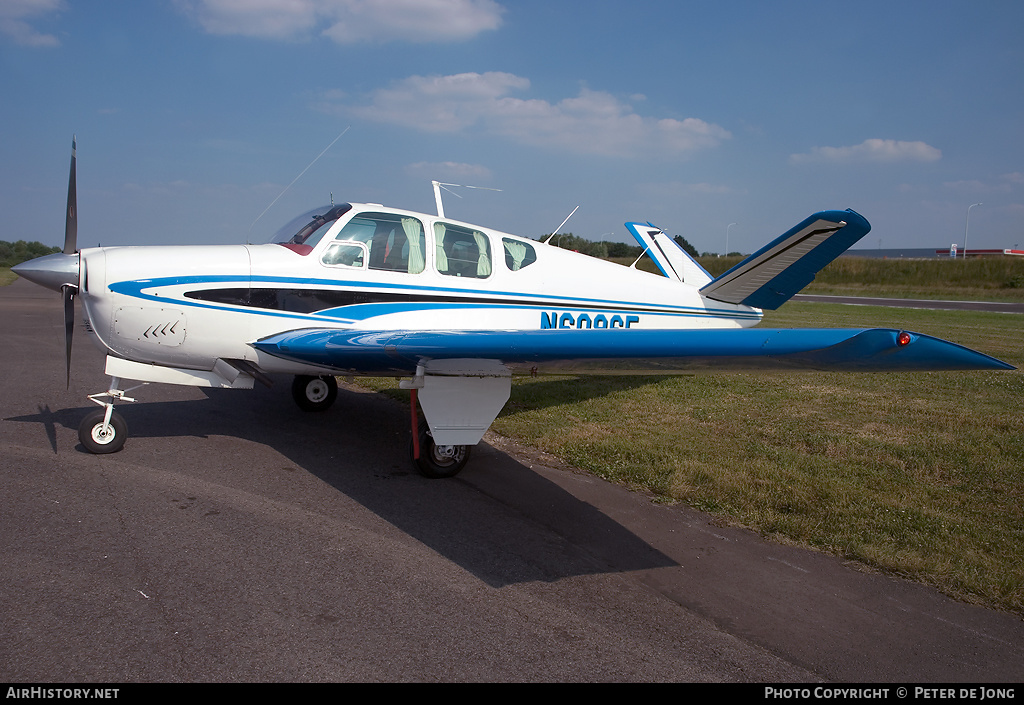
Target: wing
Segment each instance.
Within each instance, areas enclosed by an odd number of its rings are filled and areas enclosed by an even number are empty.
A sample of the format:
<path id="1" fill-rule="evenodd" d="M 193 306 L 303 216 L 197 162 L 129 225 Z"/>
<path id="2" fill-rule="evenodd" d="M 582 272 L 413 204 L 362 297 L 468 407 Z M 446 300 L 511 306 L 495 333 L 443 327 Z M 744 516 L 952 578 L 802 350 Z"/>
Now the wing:
<path id="1" fill-rule="evenodd" d="M 811 282 L 819 271 L 868 233 L 870 226 L 864 218 L 852 210 L 840 211 L 826 211 L 814 214 L 725 273 L 702 287 L 699 292 L 705 297 L 724 302 L 745 305 L 763 309 L 776 309 Z"/>
<path id="2" fill-rule="evenodd" d="M 953 343 L 925 335 L 887 329 L 750 329 L 733 330 L 652 330 L 418 331 L 343 331 L 335 329 L 305 329 L 278 334 L 253 343 L 257 349 L 277 357 L 329 367 L 348 374 L 411 375 L 427 361 L 452 360 L 490 360 L 510 370 L 549 373 L 665 374 L 697 371 L 788 370 L 889 371 L 991 369 L 1015 369 L 997 359 Z M 455 367 L 447 374 L 462 374 Z"/>
<path id="3" fill-rule="evenodd" d="M 436 444 L 475 445 L 509 398 L 512 372 L 602 374 L 664 374 L 694 371 L 793 369 L 861 371 L 967 369 L 1014 369 L 994 358 L 930 336 L 885 329 L 850 330 L 834 329 L 649 330 L 421 331 L 342 331 L 335 329 L 304 329 L 271 336 L 252 344 L 262 352 L 290 360 L 333 368 L 347 374 L 413 376 L 406 388 L 420 390 L 419 399 Z"/>

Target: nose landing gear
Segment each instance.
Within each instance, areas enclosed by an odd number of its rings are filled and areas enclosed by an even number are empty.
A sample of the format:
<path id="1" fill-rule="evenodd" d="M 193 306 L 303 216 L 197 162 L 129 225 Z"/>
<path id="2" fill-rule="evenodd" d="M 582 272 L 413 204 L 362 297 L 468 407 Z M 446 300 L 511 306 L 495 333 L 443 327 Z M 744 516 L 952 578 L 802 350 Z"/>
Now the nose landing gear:
<path id="1" fill-rule="evenodd" d="M 125 396 L 126 391 L 130 391 L 144 385 L 138 385 L 128 390 L 120 390 L 121 378 L 112 377 L 110 387 L 106 392 L 90 395 L 89 398 L 103 408 L 88 413 L 81 423 L 78 430 L 80 443 L 90 452 L 96 454 L 109 454 L 121 450 L 127 438 L 127 426 L 123 417 L 114 410 L 113 400 L 135 402 L 134 398 Z M 112 401 L 100 401 L 100 397 L 108 397 Z"/>

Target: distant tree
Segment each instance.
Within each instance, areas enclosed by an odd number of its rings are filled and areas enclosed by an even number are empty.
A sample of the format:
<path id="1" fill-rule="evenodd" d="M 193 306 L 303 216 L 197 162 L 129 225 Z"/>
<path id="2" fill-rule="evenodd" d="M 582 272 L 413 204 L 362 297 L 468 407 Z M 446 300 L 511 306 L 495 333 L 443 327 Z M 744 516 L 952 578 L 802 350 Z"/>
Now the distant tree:
<path id="1" fill-rule="evenodd" d="M 50 247 L 36 241 L 30 242 L 20 240 L 13 243 L 0 240 L 0 267 L 11 267 L 31 259 L 61 251 L 61 247 Z"/>
<path id="2" fill-rule="evenodd" d="M 700 256 L 698 252 L 685 238 L 680 235 L 674 236 L 674 241 L 688 254 L 692 257 L 696 258 Z"/>
<path id="3" fill-rule="evenodd" d="M 640 256 L 644 249 L 635 245 L 630 245 L 626 243 L 616 242 L 606 242 L 608 249 L 608 253 L 609 257 L 615 257 L 622 258 L 626 257 L 635 258 Z"/>

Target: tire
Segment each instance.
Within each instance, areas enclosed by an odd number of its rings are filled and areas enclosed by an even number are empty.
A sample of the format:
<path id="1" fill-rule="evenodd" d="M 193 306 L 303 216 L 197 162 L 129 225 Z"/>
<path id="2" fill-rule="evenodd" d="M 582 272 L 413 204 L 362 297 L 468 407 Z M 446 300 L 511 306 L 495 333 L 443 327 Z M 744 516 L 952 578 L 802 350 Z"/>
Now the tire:
<path id="1" fill-rule="evenodd" d="M 412 457 L 419 471 L 426 478 L 436 479 L 451 478 L 458 474 L 465 466 L 469 459 L 472 447 L 467 445 L 443 446 L 437 446 L 434 442 L 428 426 L 425 422 L 421 422 L 419 428 L 419 458 Z M 413 456 L 412 444 L 410 444 L 410 456 Z"/>
<path id="2" fill-rule="evenodd" d="M 111 414 L 109 425 L 104 427 L 105 409 L 99 409 L 88 414 L 83 420 L 79 427 L 79 439 L 83 446 L 90 452 L 94 454 L 109 454 L 121 450 L 127 438 L 127 426 L 122 416 L 115 411 Z"/>
<path id="3" fill-rule="evenodd" d="M 324 411 L 331 407 L 337 398 L 338 387 L 336 378 L 332 375 L 314 376 L 296 375 L 293 381 L 292 388 L 292 395 L 297 405 L 305 411 L 314 412 Z"/>

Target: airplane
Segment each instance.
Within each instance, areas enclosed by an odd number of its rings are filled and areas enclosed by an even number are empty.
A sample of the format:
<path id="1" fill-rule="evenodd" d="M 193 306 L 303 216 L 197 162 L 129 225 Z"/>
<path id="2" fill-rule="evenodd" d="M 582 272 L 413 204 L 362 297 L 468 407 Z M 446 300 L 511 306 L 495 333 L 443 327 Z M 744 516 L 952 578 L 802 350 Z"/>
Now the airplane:
<path id="1" fill-rule="evenodd" d="M 876 371 L 1015 369 L 988 355 L 925 334 L 891 329 L 756 329 L 764 309 L 776 309 L 814 279 L 816 273 L 869 232 L 868 220 L 852 210 L 827 210 L 810 216 L 720 276 L 712 277 L 661 229 L 647 222 L 627 222 L 626 228 L 657 265 L 660 275 L 598 259 L 525 238 L 446 217 L 435 181 L 436 215 L 366 203 L 346 203 L 315 209 L 294 219 L 266 244 L 77 248 L 76 143 L 73 139 L 63 251 L 20 264 L 12 269 L 21 276 L 63 294 L 68 385 L 76 298 L 81 301 L 89 337 L 105 352 L 109 389 L 88 397 L 100 407 L 84 417 L 78 437 L 88 452 L 113 453 L 125 446 L 128 426 L 114 404 L 136 400 L 127 393 L 149 382 L 247 390 L 280 374 L 293 376 L 292 395 L 302 410 L 323 412 L 337 399 L 337 376 L 395 376 L 412 397 L 410 456 L 420 472 L 431 479 L 456 476 L 508 400 L 513 374 L 675 374 L 703 371 L 813 370 Z"/>

